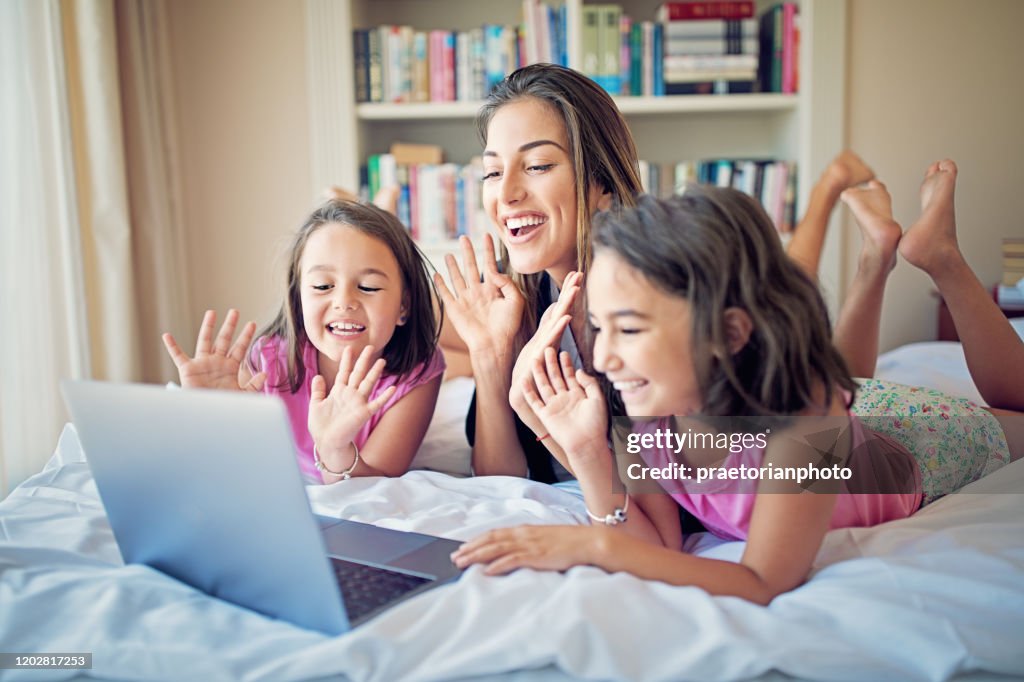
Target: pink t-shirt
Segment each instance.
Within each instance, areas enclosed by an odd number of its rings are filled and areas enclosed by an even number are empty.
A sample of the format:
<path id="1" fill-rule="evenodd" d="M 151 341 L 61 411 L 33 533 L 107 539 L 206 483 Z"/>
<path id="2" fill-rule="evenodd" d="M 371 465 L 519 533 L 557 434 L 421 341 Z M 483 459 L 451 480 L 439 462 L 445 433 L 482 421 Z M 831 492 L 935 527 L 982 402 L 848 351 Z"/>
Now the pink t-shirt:
<path id="1" fill-rule="evenodd" d="M 922 500 L 920 471 L 914 457 L 901 445 L 883 435 L 870 432 L 874 447 L 864 448 L 868 433 L 859 419 L 851 415 L 852 457 L 849 465 L 855 474 L 854 490 L 883 490 L 887 492 L 841 492 L 837 496 L 829 528 L 868 527 L 909 516 L 919 508 Z M 683 508 L 700 520 L 709 531 L 722 538 L 740 540 L 747 538 L 756 496 L 758 480 L 714 480 L 695 483 L 669 480 L 662 482 L 663 487 Z M 765 449 L 754 446 L 728 455 L 719 466 L 728 469 L 752 469 L 762 467 Z M 679 459 L 666 449 L 644 449 L 640 454 L 648 468 L 666 467 Z M 657 423 L 663 429 L 668 422 L 660 419 Z"/>
<path id="2" fill-rule="evenodd" d="M 267 375 L 263 390 L 266 394 L 279 395 L 286 406 L 294 437 L 299 465 L 306 480 L 321 481 L 322 477 L 315 467 L 313 457 L 313 439 L 307 427 L 312 378 L 318 374 L 318 355 L 314 345 L 305 343 L 302 355 L 306 378 L 297 392 L 291 393 L 287 384 L 287 343 L 281 337 L 262 337 L 254 344 L 251 356 L 257 371 L 265 371 Z M 443 374 L 446 366 L 442 353 L 436 348 L 434 354 L 426 364 L 426 369 L 420 374 L 423 365 L 418 365 L 400 381 L 396 375 L 386 375 L 381 378 L 371 392 L 370 401 L 392 385 L 397 386 L 397 390 L 382 407 L 360 430 L 354 439 L 355 446 L 362 448 L 385 413 L 409 392 Z"/>

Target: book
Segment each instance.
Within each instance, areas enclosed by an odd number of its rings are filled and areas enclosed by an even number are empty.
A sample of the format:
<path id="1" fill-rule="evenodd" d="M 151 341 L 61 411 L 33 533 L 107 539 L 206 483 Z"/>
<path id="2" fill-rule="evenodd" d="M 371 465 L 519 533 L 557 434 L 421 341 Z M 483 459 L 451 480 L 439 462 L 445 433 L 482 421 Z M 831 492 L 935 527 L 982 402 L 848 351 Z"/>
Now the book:
<path id="1" fill-rule="evenodd" d="M 581 37 L 582 59 L 582 73 L 593 79 L 599 75 L 601 54 L 599 45 L 601 33 L 600 21 L 601 15 L 601 7 L 596 5 L 584 5 L 581 11 L 582 23 Z"/>
<path id="2" fill-rule="evenodd" d="M 1004 238 L 1002 241 L 1002 252 L 1004 257 L 1018 255 L 1024 256 L 1024 239 L 1010 238 Z"/>
<path id="3" fill-rule="evenodd" d="M 760 44 L 758 37 L 750 37 L 737 40 L 722 38 L 669 38 L 665 40 L 665 55 L 705 54 L 719 55 L 724 54 L 739 54 L 758 55 Z"/>
<path id="4" fill-rule="evenodd" d="M 742 19 L 755 17 L 755 4 L 753 0 L 685 0 L 681 1 L 666 2 L 659 6 L 656 17 L 658 21 L 701 20 L 724 19 Z"/>
<path id="5" fill-rule="evenodd" d="M 370 102 L 369 49 L 369 31 L 358 29 L 353 31 L 353 58 L 354 68 L 355 98 L 357 103 Z"/>
<path id="6" fill-rule="evenodd" d="M 756 80 L 752 79 L 728 80 L 716 80 L 682 81 L 673 82 L 666 81 L 664 85 L 665 95 L 669 96 L 688 95 L 717 95 L 748 94 L 756 91 Z"/>
<path id="7" fill-rule="evenodd" d="M 441 146 L 432 144 L 420 144 L 395 142 L 390 145 L 390 153 L 398 165 L 427 164 L 441 164 L 443 160 L 443 150 Z"/>
<path id="8" fill-rule="evenodd" d="M 758 38 L 758 26 L 756 18 L 739 20 L 727 20 L 723 19 L 703 21 L 675 21 L 663 22 L 666 39 L 691 38 L 699 39 L 706 38 L 733 39 L 738 38 Z"/>

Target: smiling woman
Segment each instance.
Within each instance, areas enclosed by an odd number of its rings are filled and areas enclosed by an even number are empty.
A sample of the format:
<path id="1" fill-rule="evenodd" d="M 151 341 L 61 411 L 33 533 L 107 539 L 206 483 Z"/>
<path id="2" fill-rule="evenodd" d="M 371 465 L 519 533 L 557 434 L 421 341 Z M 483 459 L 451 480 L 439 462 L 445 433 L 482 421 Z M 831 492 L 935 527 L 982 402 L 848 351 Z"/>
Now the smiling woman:
<path id="1" fill-rule="evenodd" d="M 477 391 L 467 419 L 467 434 L 473 444 L 474 473 L 527 476 L 547 483 L 572 477 L 562 450 L 544 431 L 522 397 L 521 384 L 546 347 L 561 344 L 571 350 L 578 367 L 588 360 L 581 315 L 572 315 L 582 280 L 575 272 L 588 270 L 591 220 L 596 211 L 632 205 L 641 190 L 636 149 L 630 131 L 610 96 L 592 81 L 571 69 L 549 64 L 536 64 L 519 69 L 494 88 L 477 116 L 477 127 L 484 149 L 483 205 L 501 237 L 501 268 L 495 265 L 494 243 L 485 240 L 486 261 L 482 278 L 470 245 L 464 242 L 462 269 L 450 256 L 447 262 L 452 281 L 452 291 L 436 276 L 448 316 L 468 347 Z"/>

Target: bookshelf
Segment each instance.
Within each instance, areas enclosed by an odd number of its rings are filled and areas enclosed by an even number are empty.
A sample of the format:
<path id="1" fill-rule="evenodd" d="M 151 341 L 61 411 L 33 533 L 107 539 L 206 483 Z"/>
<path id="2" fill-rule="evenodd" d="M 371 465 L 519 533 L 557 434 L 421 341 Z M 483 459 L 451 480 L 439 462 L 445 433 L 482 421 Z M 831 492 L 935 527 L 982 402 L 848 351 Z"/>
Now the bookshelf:
<path id="1" fill-rule="evenodd" d="M 305 0 L 307 31 L 307 77 L 310 102 L 314 193 L 333 183 L 354 189 L 359 183 L 359 168 L 370 154 L 385 153 L 393 141 L 439 144 L 449 160 L 463 164 L 480 152 L 473 121 L 479 102 L 445 102 L 405 104 L 356 103 L 354 92 L 352 30 L 386 24 L 409 24 L 419 29 L 469 30 L 487 23 L 519 24 L 522 3 L 509 0 Z M 657 97 L 615 97 L 630 125 L 642 159 L 662 163 L 690 159 L 733 157 L 770 157 L 795 161 L 798 169 L 798 214 L 802 214 L 809 188 L 830 160 L 844 145 L 846 0 L 801 0 L 800 93 L 792 94 L 704 95 Z M 844 277 L 837 224 L 831 226 L 822 261 L 822 284 L 830 304 L 835 309 Z M 580 31 L 583 0 L 566 0 L 567 41 L 570 66 L 579 68 L 581 59 Z M 653 19 L 661 0 L 621 0 L 618 4 L 634 18 Z M 450 241 L 422 245 L 435 264 L 456 246 Z M 757 0 L 758 13 L 775 3 Z"/>

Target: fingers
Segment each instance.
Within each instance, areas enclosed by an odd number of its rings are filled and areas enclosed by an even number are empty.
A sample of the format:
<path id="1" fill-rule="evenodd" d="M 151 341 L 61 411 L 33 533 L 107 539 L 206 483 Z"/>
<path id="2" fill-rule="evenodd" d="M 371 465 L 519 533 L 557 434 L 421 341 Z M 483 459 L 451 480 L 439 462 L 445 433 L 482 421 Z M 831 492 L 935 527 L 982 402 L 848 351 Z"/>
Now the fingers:
<path id="1" fill-rule="evenodd" d="M 558 353 L 553 347 L 546 347 L 544 353 L 544 367 L 552 387 L 556 393 L 562 392 L 566 392 L 568 388 L 563 375 L 562 369 L 558 361 Z"/>
<path id="2" fill-rule="evenodd" d="M 553 346 L 559 343 L 565 329 L 571 321 L 571 315 L 566 314 L 561 316 L 553 322 L 548 324 L 546 329 L 539 329 L 536 335 L 542 347 L 548 347 Z"/>
<path id="3" fill-rule="evenodd" d="M 539 356 L 533 361 L 532 372 L 532 377 L 538 393 L 542 400 L 546 403 L 555 396 L 555 390 L 549 377 L 543 356 Z"/>
<path id="4" fill-rule="evenodd" d="M 599 383 L 596 378 L 588 374 L 582 369 L 578 369 L 575 373 L 575 379 L 583 390 L 588 398 L 599 399 L 604 399 Z"/>
<path id="5" fill-rule="evenodd" d="M 460 236 L 459 242 L 462 252 L 462 260 L 468 281 L 476 283 L 480 281 L 480 275 L 472 243 L 469 238 L 465 236 Z"/>
<path id="6" fill-rule="evenodd" d="M 216 320 L 216 313 L 212 310 L 207 310 L 204 315 L 197 338 L 195 356 L 210 354 L 212 347 L 213 327 Z"/>
<path id="7" fill-rule="evenodd" d="M 365 396 L 369 396 L 372 390 L 382 375 L 386 364 L 385 358 L 378 358 L 372 365 L 369 370 L 358 384 L 357 389 L 359 393 Z M 356 376 L 355 372 L 353 372 L 353 384 Z"/>
<path id="8" fill-rule="evenodd" d="M 170 356 L 176 367 L 180 369 L 184 365 L 190 361 L 190 357 L 182 351 L 173 336 L 169 333 L 163 333 L 162 338 L 163 342 Z"/>
<path id="9" fill-rule="evenodd" d="M 454 255 L 450 254 L 445 254 L 445 262 L 453 288 L 457 294 L 465 290 L 467 285 L 461 271 L 458 266 Z"/>
<path id="10" fill-rule="evenodd" d="M 251 321 L 246 324 L 238 338 L 232 346 L 227 355 L 240 364 L 244 361 L 246 352 L 256 331 L 256 323 Z"/>
<path id="11" fill-rule="evenodd" d="M 368 403 L 367 408 L 371 414 L 375 414 L 390 400 L 397 390 L 397 386 L 392 385 L 386 389 L 376 398 L 372 401 Z"/>
<path id="12" fill-rule="evenodd" d="M 316 375 L 311 382 L 311 404 L 314 405 L 323 401 L 326 397 L 326 381 L 322 375 Z"/>
<path id="13" fill-rule="evenodd" d="M 258 392 L 262 391 L 266 378 L 266 372 L 262 371 L 252 377 L 243 388 L 245 391 L 254 392 Z"/>
<path id="14" fill-rule="evenodd" d="M 229 351 L 239 316 L 238 309 L 229 309 L 222 325 L 215 339 L 213 347 L 215 354 L 227 356 Z"/>
<path id="15" fill-rule="evenodd" d="M 452 306 L 455 301 L 455 297 L 448 287 L 440 273 L 435 272 L 433 276 L 433 280 L 443 304 L 446 308 Z"/>
<path id="16" fill-rule="evenodd" d="M 351 347 L 345 346 L 339 360 L 339 365 L 332 392 L 338 390 L 338 387 L 347 385 L 352 371 Z"/>
<path id="17" fill-rule="evenodd" d="M 349 387 L 357 389 L 367 375 L 373 362 L 373 355 L 374 349 L 371 345 L 367 345 L 361 351 L 355 362 L 351 372 L 348 375 L 345 382 Z"/>
<path id="18" fill-rule="evenodd" d="M 580 388 L 580 384 L 577 380 L 576 375 L 576 371 L 569 353 L 563 351 L 559 355 L 561 370 L 567 389 L 572 391 Z"/>

